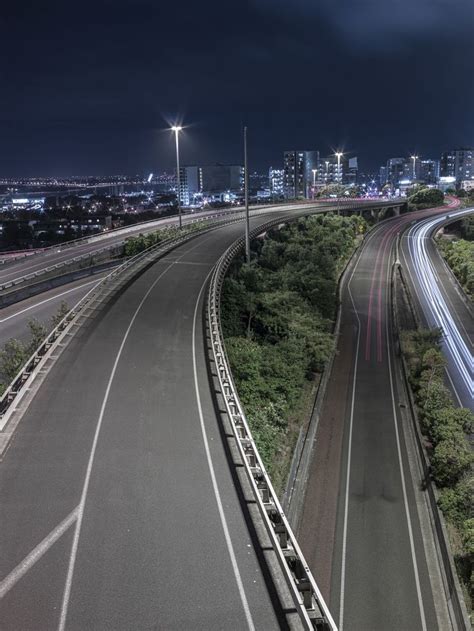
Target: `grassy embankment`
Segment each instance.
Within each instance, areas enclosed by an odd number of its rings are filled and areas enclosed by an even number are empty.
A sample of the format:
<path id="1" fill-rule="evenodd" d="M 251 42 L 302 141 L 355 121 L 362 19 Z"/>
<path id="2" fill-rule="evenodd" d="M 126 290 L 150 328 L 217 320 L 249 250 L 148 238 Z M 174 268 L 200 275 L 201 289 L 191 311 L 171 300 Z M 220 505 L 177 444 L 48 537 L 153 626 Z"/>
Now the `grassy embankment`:
<path id="1" fill-rule="evenodd" d="M 346 218 L 328 215 L 301 219 L 278 230 L 274 228 L 264 239 L 252 242 L 253 258 L 251 265 L 244 264 L 242 259 L 236 260 L 225 280 L 222 299 L 222 322 L 227 352 L 238 391 L 260 453 L 278 492 L 284 488 L 293 451 L 301 425 L 307 421 L 312 405 L 314 389 L 334 346 L 332 331 L 337 305 L 337 284 L 341 270 L 367 227 L 365 221 L 359 217 Z"/>
<path id="2" fill-rule="evenodd" d="M 474 216 L 468 216 L 447 229 L 454 230 L 454 238 L 448 235 L 444 235 L 437 238 L 437 245 L 446 261 L 466 293 L 468 297 L 472 300 L 474 293 Z"/>

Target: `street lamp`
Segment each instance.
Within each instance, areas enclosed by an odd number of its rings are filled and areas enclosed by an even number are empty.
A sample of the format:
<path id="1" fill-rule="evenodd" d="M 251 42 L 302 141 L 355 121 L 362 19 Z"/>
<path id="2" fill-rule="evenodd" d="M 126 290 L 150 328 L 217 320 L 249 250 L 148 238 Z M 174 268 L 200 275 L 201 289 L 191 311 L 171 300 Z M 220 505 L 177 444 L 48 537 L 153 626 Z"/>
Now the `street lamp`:
<path id="1" fill-rule="evenodd" d="M 335 155 L 337 159 L 337 178 L 339 186 L 342 183 L 341 170 L 340 171 L 341 163 L 341 157 L 343 156 L 343 152 L 337 151 L 336 150 Z M 339 191 L 337 194 L 337 213 L 339 216 L 340 212 L 340 206 Z"/>
<path id="2" fill-rule="evenodd" d="M 313 177 L 313 193 L 312 197 L 314 201 L 315 192 L 316 182 L 316 177 L 317 169 L 312 169 Z"/>
<path id="3" fill-rule="evenodd" d="M 247 139 L 247 126 L 244 126 L 243 131 L 244 157 L 244 193 L 245 215 L 245 246 L 246 260 L 247 264 L 250 264 L 250 232 L 249 209 L 249 191 L 248 168 Z"/>
<path id="4" fill-rule="evenodd" d="M 339 183 L 341 183 L 341 175 L 340 170 L 341 162 L 341 158 L 343 155 L 343 153 L 341 152 L 335 152 L 335 155 L 337 159 L 337 178 Z"/>
<path id="5" fill-rule="evenodd" d="M 418 156 L 414 155 L 412 155 L 411 158 L 413 161 L 413 182 L 415 182 L 416 178 L 416 161 L 418 158 Z"/>
<path id="6" fill-rule="evenodd" d="M 171 130 L 175 133 L 176 151 L 176 158 L 177 180 L 177 198 L 178 206 L 179 226 L 180 230 L 182 227 L 182 216 L 181 205 L 180 192 L 181 194 L 180 187 L 180 171 L 179 148 L 179 133 L 183 128 L 180 126 L 172 126 Z"/>

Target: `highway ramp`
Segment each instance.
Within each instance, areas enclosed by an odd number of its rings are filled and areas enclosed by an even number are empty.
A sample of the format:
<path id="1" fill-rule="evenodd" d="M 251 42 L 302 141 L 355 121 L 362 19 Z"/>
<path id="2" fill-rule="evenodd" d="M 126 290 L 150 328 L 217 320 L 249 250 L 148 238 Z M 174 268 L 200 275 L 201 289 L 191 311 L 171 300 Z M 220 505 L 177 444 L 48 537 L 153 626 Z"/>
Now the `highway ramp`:
<path id="1" fill-rule="evenodd" d="M 383 222 L 370 233 L 345 277 L 342 287 L 341 326 L 336 355 L 316 436 L 315 453 L 310 472 L 302 521 L 298 535 L 303 551 L 312 571 L 318 570 L 319 585 L 341 631 L 447 631 L 451 626 L 427 503 L 423 488 L 423 475 L 417 464 L 417 453 L 398 366 L 393 334 L 390 295 L 390 279 L 397 237 L 412 221 L 447 212 L 444 208 L 408 214 Z"/>
<path id="2" fill-rule="evenodd" d="M 472 208 L 452 211 L 446 215 L 427 219 L 409 228 L 402 236 L 400 243 L 400 260 L 406 281 L 419 318 L 423 326 L 431 328 L 440 327 L 443 331 L 442 347 L 447 361 L 447 384 L 451 389 L 458 405 L 474 410 L 474 312 L 472 303 L 467 300 L 452 273 L 444 261 L 431 237 L 445 224 L 474 212 Z"/>
<path id="3" fill-rule="evenodd" d="M 82 328 L 53 367 L 19 425 L 0 466 L 0 502 L 2 506 L 0 577 L 2 631 L 158 629 L 285 629 L 292 616 L 280 608 L 263 559 L 266 553 L 259 548 L 226 456 L 207 373 L 202 314 L 204 291 L 209 273 L 221 253 L 242 231 L 241 223 L 195 238 L 156 263 L 117 297 L 113 304 Z"/>

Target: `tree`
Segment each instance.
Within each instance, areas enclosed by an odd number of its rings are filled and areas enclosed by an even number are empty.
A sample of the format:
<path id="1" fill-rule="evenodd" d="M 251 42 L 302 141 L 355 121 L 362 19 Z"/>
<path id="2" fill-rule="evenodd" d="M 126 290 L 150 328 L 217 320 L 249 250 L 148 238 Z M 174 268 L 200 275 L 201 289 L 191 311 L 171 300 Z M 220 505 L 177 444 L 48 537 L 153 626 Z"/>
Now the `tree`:
<path id="1" fill-rule="evenodd" d="M 435 413 L 444 408 L 446 408 L 452 405 L 452 398 L 450 392 L 438 377 L 425 385 L 421 385 L 418 395 L 421 409 L 424 417 L 427 417 L 429 424 Z"/>
<path id="2" fill-rule="evenodd" d="M 470 515 L 472 511 L 472 499 L 474 496 L 474 477 L 471 476 L 458 482 L 454 487 L 441 489 L 439 497 L 438 504 L 447 520 L 454 525 L 460 526 Z"/>
<path id="3" fill-rule="evenodd" d="M 461 431 L 468 435 L 474 433 L 474 413 L 470 410 L 466 408 L 457 408 L 450 406 L 437 411 L 432 415 L 430 425 L 430 435 L 435 442 L 438 442 L 449 435 L 453 431 Z"/>
<path id="4" fill-rule="evenodd" d="M 422 188 L 416 190 L 408 199 L 409 204 L 417 208 L 425 208 L 438 206 L 443 204 L 444 200 L 444 194 L 441 190 L 433 188 Z"/>
<path id="5" fill-rule="evenodd" d="M 30 356 L 35 352 L 45 339 L 47 335 L 47 331 L 46 327 L 35 318 L 28 321 L 28 326 L 30 333 L 30 341 L 28 345 L 25 350 L 28 356 Z"/>
<path id="6" fill-rule="evenodd" d="M 466 471 L 467 473 L 473 462 L 473 454 L 469 445 L 462 431 L 452 431 L 446 439 L 442 440 L 436 445 L 431 461 L 434 478 L 437 484 L 441 486 L 451 486 L 457 482 Z"/>
<path id="7" fill-rule="evenodd" d="M 24 344 L 18 340 L 12 338 L 6 342 L 3 348 L 0 352 L 0 373 L 4 381 L 8 384 L 15 378 L 27 358 L 27 350 Z"/>
<path id="8" fill-rule="evenodd" d="M 66 301 L 62 300 L 56 314 L 51 317 L 51 321 L 52 329 L 56 328 L 59 324 L 64 318 L 66 316 L 70 309 Z"/>

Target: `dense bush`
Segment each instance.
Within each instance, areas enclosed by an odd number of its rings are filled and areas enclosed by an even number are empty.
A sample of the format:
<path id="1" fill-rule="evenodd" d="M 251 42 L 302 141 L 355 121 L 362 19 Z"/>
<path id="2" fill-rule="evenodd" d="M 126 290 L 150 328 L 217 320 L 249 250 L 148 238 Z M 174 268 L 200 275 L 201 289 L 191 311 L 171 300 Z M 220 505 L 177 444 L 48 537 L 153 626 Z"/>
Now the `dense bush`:
<path id="1" fill-rule="evenodd" d="M 34 318 L 28 321 L 27 326 L 27 341 L 23 342 L 13 338 L 7 341 L 0 350 L 0 394 L 5 390 L 8 385 L 16 376 L 25 363 L 38 348 L 51 330 L 57 326 L 69 310 L 69 308 L 66 303 L 62 301 L 57 311 L 51 318 L 50 326 L 46 326 Z"/>
<path id="2" fill-rule="evenodd" d="M 440 189 L 420 187 L 412 195 L 408 197 L 408 202 L 410 207 L 416 209 L 420 209 L 434 207 L 442 205 L 444 201 L 444 194 Z"/>
<path id="3" fill-rule="evenodd" d="M 332 325 L 337 305 L 337 282 L 343 263 L 353 251 L 356 236 L 365 230 L 367 224 L 359 217 L 318 216 L 301 220 L 271 231 L 263 241 L 257 240 L 252 243 L 254 261 L 249 265 L 237 261 L 225 280 L 222 299 L 222 320 L 227 352 L 238 391 L 261 455 L 277 486 L 284 480 L 279 456 L 287 443 L 289 422 L 301 405 L 302 394 L 315 373 L 322 370 L 333 349 Z"/>
<path id="4" fill-rule="evenodd" d="M 444 359 L 440 350 L 441 330 L 411 332 L 401 339 L 410 372 L 410 378 L 424 433 L 429 440 L 429 447 L 432 475 L 440 490 L 439 505 L 446 519 L 457 532 L 455 558 L 459 575 L 469 592 L 470 579 L 472 572 L 472 560 L 474 535 L 473 530 L 474 521 L 473 508 L 474 476 L 472 471 L 473 459 L 472 445 L 470 441 L 474 428 L 474 415 L 469 409 L 455 407 L 449 391 L 444 384 Z"/>
<path id="5" fill-rule="evenodd" d="M 148 233 L 145 235 L 140 233 L 137 237 L 129 237 L 125 243 L 125 256 L 133 256 L 154 245 L 156 245 L 170 239 L 197 231 L 203 228 L 206 223 L 201 222 L 193 224 L 187 224 L 181 229 L 175 226 L 171 226 L 152 232 Z"/>
<path id="6" fill-rule="evenodd" d="M 470 297 L 474 297 L 474 241 L 470 241 L 462 239 L 453 241 L 442 238 L 438 240 L 438 246 L 451 269 L 467 293 Z M 471 229 L 467 227 L 468 232 Z"/>

